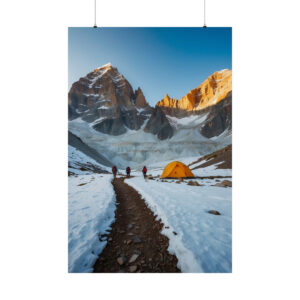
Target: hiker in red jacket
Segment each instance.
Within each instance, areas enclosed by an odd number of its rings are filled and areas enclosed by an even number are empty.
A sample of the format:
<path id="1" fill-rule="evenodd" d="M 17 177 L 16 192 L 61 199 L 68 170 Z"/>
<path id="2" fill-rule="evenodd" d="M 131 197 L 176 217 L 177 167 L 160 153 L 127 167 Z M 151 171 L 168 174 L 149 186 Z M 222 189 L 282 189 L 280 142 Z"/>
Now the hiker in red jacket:
<path id="1" fill-rule="evenodd" d="M 146 166 L 144 166 L 142 171 L 145 179 L 146 179 L 146 176 L 147 170 Z"/>
<path id="2" fill-rule="evenodd" d="M 126 168 L 127 177 L 130 177 L 130 174 L 131 170 L 129 166 Z"/>
<path id="3" fill-rule="evenodd" d="M 117 167 L 114 165 L 112 168 L 112 172 L 114 176 L 115 179 L 116 177 L 117 171 Z"/>

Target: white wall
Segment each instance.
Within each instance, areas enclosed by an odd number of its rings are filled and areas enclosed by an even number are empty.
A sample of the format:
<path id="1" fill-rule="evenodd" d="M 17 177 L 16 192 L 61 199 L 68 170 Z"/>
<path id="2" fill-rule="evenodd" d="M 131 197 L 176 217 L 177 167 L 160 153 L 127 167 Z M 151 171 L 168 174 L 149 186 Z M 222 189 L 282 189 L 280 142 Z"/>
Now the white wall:
<path id="1" fill-rule="evenodd" d="M 300 73 L 299 56 L 299 1 L 275 1 L 207 0 L 207 26 L 233 26 L 234 122 L 234 197 L 233 274 L 228 275 L 136 276 L 83 275 L 67 274 L 67 180 L 66 175 L 67 153 L 67 26 L 93 26 L 93 0 L 78 0 L 26 1 L 16 0 L 0 2 L 1 42 L 0 50 L 1 90 L 1 206 L 0 213 L 1 243 L 1 294 L 5 294 L 3 299 L 51 299 L 58 298 L 91 299 L 95 297 L 112 297 L 118 294 L 132 298 L 155 299 L 183 298 L 188 299 L 299 299 L 298 278 L 300 245 L 299 240 L 299 113 L 299 77 Z M 203 26 L 201 1 L 154 0 L 150 1 L 117 0 L 103 1 L 98 0 L 98 26 Z"/>

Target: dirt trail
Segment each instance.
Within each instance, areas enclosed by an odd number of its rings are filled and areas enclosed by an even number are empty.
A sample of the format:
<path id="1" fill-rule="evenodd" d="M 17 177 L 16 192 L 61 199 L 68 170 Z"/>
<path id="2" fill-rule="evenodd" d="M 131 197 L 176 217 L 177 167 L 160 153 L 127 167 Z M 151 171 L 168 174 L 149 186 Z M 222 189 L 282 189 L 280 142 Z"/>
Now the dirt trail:
<path id="1" fill-rule="evenodd" d="M 167 250 L 169 243 L 168 238 L 159 233 L 164 225 L 160 222 L 156 221 L 152 212 L 147 206 L 136 190 L 124 183 L 124 178 L 117 178 L 113 180 L 113 184 L 116 194 L 117 209 L 115 213 L 116 221 L 112 226 L 112 230 L 106 237 L 102 237 L 103 239 L 107 238 L 108 242 L 105 248 L 94 265 L 94 272 L 180 272 L 176 266 L 177 260 L 176 256 L 169 254 Z"/>

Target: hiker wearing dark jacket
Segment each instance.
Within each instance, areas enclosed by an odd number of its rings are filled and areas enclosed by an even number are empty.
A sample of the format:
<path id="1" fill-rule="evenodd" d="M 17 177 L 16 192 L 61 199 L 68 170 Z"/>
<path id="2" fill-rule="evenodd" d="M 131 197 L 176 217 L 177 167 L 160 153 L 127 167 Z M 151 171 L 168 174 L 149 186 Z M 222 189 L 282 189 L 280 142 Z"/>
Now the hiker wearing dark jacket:
<path id="1" fill-rule="evenodd" d="M 145 179 L 146 177 L 147 170 L 146 166 L 144 166 L 142 171 L 144 176 Z"/>
<path id="2" fill-rule="evenodd" d="M 112 168 L 112 172 L 114 176 L 115 179 L 116 177 L 117 171 L 117 167 L 114 165 Z"/>
<path id="3" fill-rule="evenodd" d="M 129 166 L 126 168 L 127 177 L 130 177 L 130 174 L 131 170 Z"/>

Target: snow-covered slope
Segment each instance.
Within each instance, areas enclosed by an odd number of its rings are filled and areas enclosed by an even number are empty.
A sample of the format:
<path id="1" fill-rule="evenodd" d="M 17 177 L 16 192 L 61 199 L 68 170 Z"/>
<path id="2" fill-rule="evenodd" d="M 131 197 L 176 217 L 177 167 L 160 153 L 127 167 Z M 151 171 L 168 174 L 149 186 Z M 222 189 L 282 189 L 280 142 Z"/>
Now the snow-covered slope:
<path id="1" fill-rule="evenodd" d="M 100 164 L 93 159 L 77 149 L 69 145 L 68 148 L 68 167 L 69 175 L 80 174 L 104 173 L 107 173 L 111 171 L 111 168 L 105 166 Z"/>
<path id="2" fill-rule="evenodd" d="M 78 137 L 73 134 L 69 131 L 68 132 L 68 145 L 73 146 L 71 147 L 75 148 L 87 156 L 91 158 L 97 162 L 98 164 L 103 165 L 108 167 L 112 167 L 114 165 L 109 161 L 103 156 L 94 149 L 90 148 L 89 146 L 82 142 L 82 140 Z"/>
<path id="3" fill-rule="evenodd" d="M 178 184 L 172 180 L 165 182 L 150 180 L 146 181 L 141 177 L 136 177 L 131 179 L 127 179 L 126 183 L 136 189 L 142 196 L 150 208 L 165 225 L 161 232 L 170 239 L 169 252 L 176 255 L 178 259 L 178 265 L 182 272 L 232 272 L 232 189 L 229 187 L 221 187 L 213 186 L 216 180 L 197 180 L 199 184 L 203 184 L 205 186 L 189 186 L 185 182 Z M 208 214 L 208 210 L 217 210 L 221 215 Z"/>
<path id="4" fill-rule="evenodd" d="M 106 245 L 106 241 L 100 241 L 99 238 L 107 231 L 114 220 L 115 202 L 115 194 L 111 183 L 112 175 L 101 174 L 93 174 L 89 175 L 69 176 L 68 219 L 68 247 L 69 251 L 68 260 L 69 258 L 68 269 L 69 272 L 91 272 L 94 264 L 98 256 L 102 251 Z"/>

